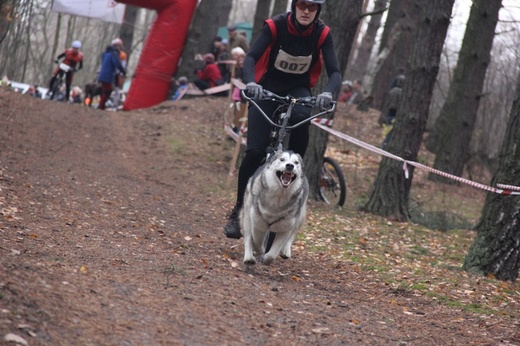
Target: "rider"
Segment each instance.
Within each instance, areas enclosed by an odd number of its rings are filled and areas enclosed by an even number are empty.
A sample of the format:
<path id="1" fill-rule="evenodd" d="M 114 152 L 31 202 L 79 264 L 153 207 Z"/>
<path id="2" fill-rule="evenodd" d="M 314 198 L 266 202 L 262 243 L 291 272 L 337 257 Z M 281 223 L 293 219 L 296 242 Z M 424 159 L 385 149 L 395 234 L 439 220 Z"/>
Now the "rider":
<path id="1" fill-rule="evenodd" d="M 63 63 L 70 66 L 71 68 L 66 74 L 66 89 L 65 100 L 68 101 L 69 99 L 70 89 L 73 78 L 73 71 L 80 70 L 83 66 L 83 53 L 79 50 L 81 47 L 81 42 L 77 40 L 72 42 L 72 47 L 66 50 L 57 57 L 54 63 L 59 63 L 59 59 L 64 58 Z M 54 72 L 49 85 L 49 90 L 51 90 L 55 80 L 60 72 L 59 66 Z M 51 98 L 55 96 L 56 95 L 52 95 Z M 78 67 L 76 70 L 76 65 Z"/>
<path id="2" fill-rule="evenodd" d="M 304 97 L 311 96 L 311 89 L 321 73 L 321 54 L 329 77 L 323 92 L 317 96 L 317 106 L 321 108 L 329 106 L 333 100 L 333 94 L 340 85 L 342 79 L 330 30 L 319 18 L 321 7 L 325 0 L 291 0 L 291 12 L 281 14 L 267 20 L 244 60 L 243 69 L 246 91 L 258 104 L 266 114 L 272 114 L 278 106 L 277 102 L 260 99 L 264 88 L 282 96 Z M 247 148 L 239 170 L 238 181 L 237 199 L 223 232 L 229 238 L 239 239 L 241 235 L 238 217 L 243 201 L 245 190 L 249 179 L 261 164 L 266 155 L 266 151 L 270 140 L 270 125 L 254 106 L 250 106 L 248 116 Z M 309 123 L 291 130 L 288 148 L 304 157 L 309 140 Z M 301 105 L 296 105 L 291 120 L 292 125 L 310 116 L 310 109 Z M 301 67 L 295 71 L 291 66 Z"/>

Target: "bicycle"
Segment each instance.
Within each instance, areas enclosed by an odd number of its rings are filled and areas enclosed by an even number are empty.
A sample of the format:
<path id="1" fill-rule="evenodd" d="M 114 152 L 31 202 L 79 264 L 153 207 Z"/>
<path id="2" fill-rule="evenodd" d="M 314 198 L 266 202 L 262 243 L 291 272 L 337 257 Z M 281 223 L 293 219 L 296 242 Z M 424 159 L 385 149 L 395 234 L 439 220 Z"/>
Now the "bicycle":
<path id="1" fill-rule="evenodd" d="M 71 73 L 74 71 L 72 67 L 64 63 L 59 63 L 59 68 L 60 70 L 57 75 L 49 91 L 49 100 L 53 100 L 56 95 L 58 94 L 62 87 L 65 82 L 66 75 L 67 73 Z"/>
<path id="2" fill-rule="evenodd" d="M 256 102 L 247 96 L 244 90 L 241 92 L 245 99 L 252 103 L 272 126 L 270 145 L 267 150 L 267 155 L 266 159 L 277 149 L 283 149 L 284 140 L 287 132 L 294 128 L 298 127 L 319 117 L 330 113 L 335 110 L 336 105 L 334 102 L 332 108 L 321 111 L 293 125 L 288 125 L 294 105 L 299 104 L 311 108 L 315 108 L 316 97 L 293 98 L 292 96 L 280 96 L 265 89 L 263 95 L 263 100 L 272 100 L 281 104 L 276 110 L 271 118 L 260 108 Z M 332 157 L 324 157 L 322 166 L 320 170 L 319 187 L 319 196 L 322 201 L 330 205 L 336 205 L 340 207 L 344 205 L 346 198 L 346 180 L 339 164 Z"/>
<path id="3" fill-rule="evenodd" d="M 285 137 L 288 131 L 334 111 L 337 103 L 333 102 L 332 107 L 321 111 L 293 125 L 289 125 L 289 121 L 291 117 L 293 108 L 297 104 L 312 108 L 316 106 L 316 97 L 312 96 L 299 98 L 295 98 L 289 95 L 285 96 L 280 96 L 270 91 L 264 89 L 261 99 L 274 101 L 280 104 L 274 112 L 272 118 L 267 115 L 252 98 L 248 97 L 244 89 L 241 92 L 242 96 L 257 108 L 263 116 L 272 126 L 270 145 L 267 149 L 266 160 L 276 151 L 282 151 L 284 147 L 284 143 Z M 343 173 L 338 163 L 330 157 L 325 157 L 320 173 L 319 185 L 320 197 L 326 203 L 331 204 L 334 199 L 338 197 L 337 204 L 341 207 L 345 201 L 346 193 L 346 185 Z M 265 251 L 268 252 L 277 234 L 271 231 L 265 241 Z"/>

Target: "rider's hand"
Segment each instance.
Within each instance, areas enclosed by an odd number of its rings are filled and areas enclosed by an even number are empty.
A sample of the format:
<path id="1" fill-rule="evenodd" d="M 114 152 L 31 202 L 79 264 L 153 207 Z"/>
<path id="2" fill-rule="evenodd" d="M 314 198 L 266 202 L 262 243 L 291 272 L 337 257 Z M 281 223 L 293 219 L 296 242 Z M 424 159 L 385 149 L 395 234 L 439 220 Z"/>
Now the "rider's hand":
<path id="1" fill-rule="evenodd" d="M 262 86 L 254 82 L 249 82 L 246 86 L 246 93 L 251 96 L 252 99 L 254 100 L 258 100 L 260 99 L 263 92 L 263 90 Z"/>
<path id="2" fill-rule="evenodd" d="M 331 92 L 324 92 L 318 95 L 317 96 L 316 101 L 316 105 L 319 109 L 323 109 L 328 108 L 333 101 L 332 94 Z"/>
<path id="3" fill-rule="evenodd" d="M 55 62 L 54 63 L 58 64 L 59 62 L 59 60 L 57 59 L 53 61 Z"/>

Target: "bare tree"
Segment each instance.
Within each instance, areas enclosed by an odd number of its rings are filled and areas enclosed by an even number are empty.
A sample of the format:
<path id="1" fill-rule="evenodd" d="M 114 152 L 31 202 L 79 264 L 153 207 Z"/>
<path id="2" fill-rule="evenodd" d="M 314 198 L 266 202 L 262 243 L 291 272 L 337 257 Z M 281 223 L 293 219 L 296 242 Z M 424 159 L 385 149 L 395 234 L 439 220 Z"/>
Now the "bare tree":
<path id="1" fill-rule="evenodd" d="M 274 0 L 273 10 L 272 11 L 272 15 L 280 14 L 281 13 L 285 13 L 287 10 L 288 4 L 288 0 Z"/>
<path id="2" fill-rule="evenodd" d="M 222 23 L 226 24 L 228 20 L 232 5 L 232 0 L 220 0 L 218 1 L 201 1 L 195 12 L 185 46 L 183 51 L 181 63 L 176 74 L 178 76 L 186 76 L 189 78 L 193 76 L 193 71 L 198 63 L 194 60 L 195 54 L 203 54 L 209 52 L 219 26 Z"/>
<path id="3" fill-rule="evenodd" d="M 379 49 L 374 62 L 371 62 L 373 69 L 364 80 L 364 87 L 365 91 L 374 97 L 374 107 L 378 109 L 382 108 L 386 94 L 390 88 L 391 82 L 398 70 L 406 65 L 412 53 L 414 38 L 416 31 L 416 23 L 417 13 L 420 9 L 415 6 L 411 5 L 412 0 L 391 0 Z"/>
<path id="4" fill-rule="evenodd" d="M 393 133 L 388 144 L 388 151 L 407 160 L 416 161 L 426 124 L 430 102 L 439 67 L 440 58 L 450 20 L 454 0 L 412 0 L 410 5 L 414 9 L 409 13 L 416 13 L 418 17 L 410 19 L 415 21 L 416 30 L 411 44 L 413 53 L 407 66 L 407 77 L 403 92 L 402 104 L 397 114 Z M 409 216 L 408 205 L 410 190 L 413 178 L 413 167 L 409 167 L 409 178 L 404 177 L 402 162 L 384 157 L 381 162 L 374 186 L 369 199 L 363 209 L 368 212 L 402 221 L 408 220 Z"/>
<path id="5" fill-rule="evenodd" d="M 492 193 L 488 193 L 482 212 L 480 221 L 476 228 L 478 233 L 464 261 L 463 270 L 483 275 L 493 274 L 497 279 L 505 281 L 513 281 L 517 279 L 520 267 L 520 196 L 515 196 Z M 505 137 L 502 146 L 499 158 L 499 165 L 491 182 L 492 187 L 499 183 L 504 183 L 509 185 L 520 186 L 520 151 L 518 147 L 520 143 L 520 81 L 517 86 L 516 97 L 512 107 Z"/>
<path id="6" fill-rule="evenodd" d="M 472 5 L 470 14 L 453 80 L 445 103 L 431 133 L 426 142 L 428 149 L 436 153 L 434 168 L 459 176 L 461 175 L 470 155 L 470 144 L 479 105 L 482 94 L 482 88 L 490 60 L 490 54 L 498 18 L 499 11 L 502 6 L 500 1 L 475 0 Z M 454 181 L 438 175 L 430 174 L 429 179 L 450 183 Z"/>
<path id="7" fill-rule="evenodd" d="M 265 20 L 269 17 L 271 4 L 271 0 L 265 0 L 263 1 L 258 1 L 256 7 L 255 15 L 254 17 L 252 37 L 257 37 L 261 30 L 263 26 Z"/>
<path id="8" fill-rule="evenodd" d="M 134 30 L 140 9 L 139 7 L 130 5 L 126 5 L 125 10 L 124 21 L 121 26 L 119 35 L 123 42 L 129 59 L 132 52 L 133 43 L 134 39 Z"/>
<path id="9" fill-rule="evenodd" d="M 12 15 L 14 7 L 14 0 L 0 0 L 0 45 L 4 39 L 6 35 L 11 22 L 10 17 L 12 17 Z"/>
<path id="10" fill-rule="evenodd" d="M 367 71 L 369 61 L 375 44 L 377 32 L 380 27 L 383 14 L 387 9 L 386 7 L 389 0 L 376 0 L 374 6 L 373 12 L 363 14 L 363 18 L 369 18 L 367 28 L 365 32 L 362 36 L 362 39 L 357 50 L 355 58 L 347 68 L 346 74 L 349 78 L 354 79 L 362 80 Z"/>
<path id="11" fill-rule="evenodd" d="M 324 21 L 331 29 L 340 66 L 340 71 L 345 71 L 353 41 L 355 37 L 360 18 L 362 3 L 363 0 L 345 0 L 338 2 L 329 1 L 325 3 L 322 8 L 321 17 Z M 312 126 L 311 125 L 309 143 L 304 159 L 306 170 L 306 174 L 309 180 L 309 185 L 314 188 L 310 192 L 310 197 L 315 199 L 319 197 L 318 184 L 318 178 L 328 140 L 328 133 Z M 317 88 L 317 90 L 322 90 L 326 79 L 324 70 Z"/>

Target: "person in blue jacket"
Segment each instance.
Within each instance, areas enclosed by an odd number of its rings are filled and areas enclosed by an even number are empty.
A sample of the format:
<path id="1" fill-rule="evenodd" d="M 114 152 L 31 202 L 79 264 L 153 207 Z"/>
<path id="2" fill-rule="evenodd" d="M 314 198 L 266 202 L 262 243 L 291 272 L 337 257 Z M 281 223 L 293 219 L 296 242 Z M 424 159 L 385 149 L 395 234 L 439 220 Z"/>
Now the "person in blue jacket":
<path id="1" fill-rule="evenodd" d="M 126 71 L 121 62 L 118 49 L 112 41 L 112 44 L 108 46 L 102 56 L 101 68 L 100 68 L 98 76 L 98 81 L 102 84 L 102 88 L 103 92 L 101 96 L 99 104 L 98 109 L 105 109 L 105 105 L 111 94 L 113 89 L 113 85 L 115 76 L 118 71 L 125 75 L 126 75 Z"/>

